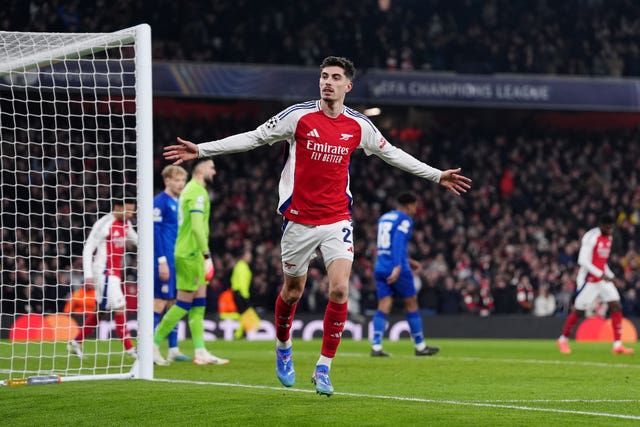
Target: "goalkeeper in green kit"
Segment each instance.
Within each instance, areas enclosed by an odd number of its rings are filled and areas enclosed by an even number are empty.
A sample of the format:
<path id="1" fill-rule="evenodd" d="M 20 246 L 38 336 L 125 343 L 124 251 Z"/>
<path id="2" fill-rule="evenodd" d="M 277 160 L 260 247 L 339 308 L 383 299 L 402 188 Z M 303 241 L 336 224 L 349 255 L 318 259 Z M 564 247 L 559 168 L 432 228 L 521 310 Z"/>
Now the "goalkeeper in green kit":
<path id="1" fill-rule="evenodd" d="M 228 360 L 217 357 L 208 352 L 204 344 L 204 317 L 206 305 L 206 293 L 208 282 L 213 276 L 214 269 L 208 245 L 209 234 L 210 201 L 206 187 L 207 183 L 211 182 L 216 173 L 212 159 L 198 159 L 193 167 L 192 178 L 186 185 L 179 198 L 178 233 L 175 248 L 175 261 L 177 288 L 177 301 L 163 317 L 157 328 L 154 338 L 154 364 L 167 366 L 168 362 L 160 354 L 159 345 L 183 317 L 188 313 L 188 322 L 195 351 L 194 363 L 198 365 L 219 365 L 228 364 Z"/>

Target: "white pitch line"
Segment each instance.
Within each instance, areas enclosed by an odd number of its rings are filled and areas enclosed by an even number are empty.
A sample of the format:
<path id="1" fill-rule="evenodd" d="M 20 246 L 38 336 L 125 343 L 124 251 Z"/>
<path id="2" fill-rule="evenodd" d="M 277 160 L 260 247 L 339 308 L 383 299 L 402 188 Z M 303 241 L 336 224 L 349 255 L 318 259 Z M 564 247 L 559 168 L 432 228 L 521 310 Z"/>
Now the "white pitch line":
<path id="1" fill-rule="evenodd" d="M 496 358 L 468 357 L 450 357 L 438 354 L 429 359 L 434 361 L 439 360 L 451 361 L 478 362 L 505 363 L 541 364 L 544 365 L 568 365 L 607 368 L 625 368 L 640 369 L 640 364 L 596 362 L 564 360 L 552 360 L 530 359 Z M 340 357 L 354 357 L 370 358 L 370 354 L 352 353 L 348 353 L 340 353 Z M 393 356 L 395 358 L 403 358 L 415 360 L 415 356 L 403 355 Z"/>
<path id="2" fill-rule="evenodd" d="M 527 400 L 523 399 L 494 399 L 490 400 L 479 400 L 475 402 L 482 403 L 640 403 L 640 400 L 634 399 L 531 399 Z"/>
<path id="3" fill-rule="evenodd" d="M 640 364 L 630 364 L 624 363 L 624 364 L 600 362 L 589 362 L 565 360 L 550 360 L 528 359 L 518 359 L 496 358 L 463 357 L 444 357 L 434 356 L 439 359 L 452 360 L 457 360 L 473 362 L 485 361 L 489 362 L 508 363 L 546 364 L 553 365 L 569 365 L 594 367 L 611 368 L 631 368 L 640 369 Z"/>
<path id="4" fill-rule="evenodd" d="M 337 392 L 333 394 L 337 396 L 357 397 L 401 401 L 447 405 L 482 407 L 489 407 L 501 409 L 510 409 L 524 411 L 559 413 L 577 415 L 584 415 L 608 418 L 616 418 L 623 419 L 640 420 L 640 416 L 594 412 L 531 407 L 485 402 L 446 400 L 393 396 L 352 393 Z M 162 379 L 157 378 L 152 380 L 158 382 L 177 383 L 201 385 L 210 385 L 224 387 L 235 387 L 240 388 L 270 390 L 301 393 L 315 393 L 315 390 L 242 384 L 185 380 Z M 599 400 L 577 400 L 584 403 L 595 402 L 602 402 Z M 549 400 L 548 403 L 563 402 Z M 527 401 L 534 404 L 537 401 Z"/>

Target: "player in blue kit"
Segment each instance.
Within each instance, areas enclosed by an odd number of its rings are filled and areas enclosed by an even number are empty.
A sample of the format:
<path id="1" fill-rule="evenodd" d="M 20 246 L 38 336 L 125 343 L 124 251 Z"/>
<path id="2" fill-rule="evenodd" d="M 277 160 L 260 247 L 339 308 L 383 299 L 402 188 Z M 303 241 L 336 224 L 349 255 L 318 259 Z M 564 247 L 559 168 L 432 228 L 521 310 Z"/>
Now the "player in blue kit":
<path id="1" fill-rule="evenodd" d="M 408 256 L 407 246 L 411 235 L 413 224 L 412 216 L 416 214 L 417 202 L 415 195 L 406 192 L 400 194 L 397 199 L 398 205 L 397 209 L 387 212 L 378 219 L 377 248 L 377 257 L 374 270 L 378 300 L 378 309 L 373 319 L 373 326 L 374 330 L 372 344 L 371 357 L 389 357 L 390 355 L 383 350 L 382 341 L 387 322 L 387 318 L 393 304 L 393 296 L 397 295 L 404 300 L 406 316 L 414 343 L 416 356 L 429 356 L 437 353 L 440 348 L 427 346 L 424 340 L 422 320 L 418 311 L 417 294 L 414 283 L 412 268 L 416 269 L 420 268 L 420 264 Z"/>
<path id="2" fill-rule="evenodd" d="M 165 311 L 169 309 L 176 299 L 176 277 L 174 249 L 178 231 L 178 198 L 186 184 L 188 172 L 180 166 L 171 165 L 164 168 L 162 173 L 165 189 L 154 197 L 154 329 L 158 325 Z M 190 361 L 191 359 L 180 352 L 178 348 L 177 325 L 167 336 L 169 345 L 168 361 Z M 169 362 L 159 355 L 154 355 L 154 363 L 158 365 L 168 365 Z"/>

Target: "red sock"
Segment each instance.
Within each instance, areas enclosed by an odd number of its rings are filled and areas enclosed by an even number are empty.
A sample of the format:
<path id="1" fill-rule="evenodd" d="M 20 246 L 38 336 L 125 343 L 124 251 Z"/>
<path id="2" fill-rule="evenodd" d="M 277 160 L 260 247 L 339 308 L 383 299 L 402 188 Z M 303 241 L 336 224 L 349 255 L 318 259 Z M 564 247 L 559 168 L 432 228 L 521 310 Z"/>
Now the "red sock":
<path id="1" fill-rule="evenodd" d="M 329 300 L 325 313 L 323 325 L 324 328 L 321 355 L 327 357 L 331 358 L 335 357 L 336 352 L 341 339 L 341 335 L 348 315 L 347 302 L 343 303 L 337 303 Z"/>
<path id="2" fill-rule="evenodd" d="M 282 299 L 281 295 L 278 295 L 275 306 L 275 323 L 277 339 L 282 342 L 286 342 L 290 337 L 290 331 L 297 306 L 297 302 L 292 305 L 289 305 Z"/>
<path id="3" fill-rule="evenodd" d="M 622 328 L 622 321 L 623 315 L 621 311 L 612 311 L 611 314 L 612 325 L 613 331 L 614 341 L 618 341 L 621 340 Z"/>
<path id="4" fill-rule="evenodd" d="M 91 335 L 96 328 L 97 324 L 97 316 L 94 312 L 86 315 L 83 327 L 81 329 L 75 339 L 80 344 L 86 337 Z"/>
<path id="5" fill-rule="evenodd" d="M 579 319 L 575 312 L 572 311 L 567 318 L 565 322 L 562 334 L 566 337 L 570 337 L 570 335 L 574 327 L 578 321 Z"/>
<path id="6" fill-rule="evenodd" d="M 123 344 L 126 350 L 130 350 L 133 346 L 128 329 L 126 325 L 126 315 L 123 313 L 115 313 L 114 318 L 116 326 L 116 332 L 119 338 L 123 339 Z"/>

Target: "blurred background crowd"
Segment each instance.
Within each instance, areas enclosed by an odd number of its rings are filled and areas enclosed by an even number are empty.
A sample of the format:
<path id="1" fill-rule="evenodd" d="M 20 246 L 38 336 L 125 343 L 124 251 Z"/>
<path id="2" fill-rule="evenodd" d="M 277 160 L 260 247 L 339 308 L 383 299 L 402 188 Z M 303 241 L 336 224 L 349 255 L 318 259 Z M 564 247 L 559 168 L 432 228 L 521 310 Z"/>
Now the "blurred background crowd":
<path id="1" fill-rule="evenodd" d="M 99 0 L 92 2 L 77 0 L 5 0 L 0 13 L 0 29 L 19 31 L 106 32 L 146 22 L 153 27 L 154 59 L 220 62 L 281 64 L 316 66 L 330 52 L 337 52 L 352 59 L 361 68 L 382 68 L 404 70 L 454 71 L 461 73 L 502 73 L 506 72 L 612 76 L 640 76 L 640 47 L 636 42 L 640 36 L 640 3 L 633 0 L 569 0 L 560 2 L 547 0 L 426 0 L 300 1 L 276 0 L 265 2 L 246 0 L 184 0 L 179 2 L 166 0 Z"/>
<path id="2" fill-rule="evenodd" d="M 469 313 L 480 316 L 517 313 L 545 316 L 566 314 L 570 307 L 581 235 L 597 223 L 598 215 L 606 210 L 617 217 L 610 267 L 624 283 L 621 292 L 626 317 L 640 315 L 640 137 L 638 127 L 610 128 L 548 126 L 535 114 L 490 110 L 393 108 L 372 120 L 392 143 L 441 170 L 459 165 L 474 182 L 472 192 L 458 199 L 432 183 L 417 179 L 359 151 L 354 157 L 350 180 L 354 201 L 355 260 L 351 283 L 350 308 L 352 319 L 361 320 L 376 308 L 373 268 L 377 217 L 395 206 L 394 195 L 409 188 L 421 196 L 410 252 L 423 266 L 416 274 L 421 309 L 425 315 Z M 106 2 L 12 0 L 0 12 L 0 29 L 39 31 L 109 31 L 147 21 L 153 28 L 155 60 L 267 63 L 316 66 L 330 52 L 352 57 L 357 67 L 478 73 L 507 72 L 581 75 L 640 76 L 639 38 L 640 34 L 640 3 L 632 1 L 571 0 L 564 2 L 402 0 L 387 7 L 386 1 L 286 2 L 213 1 L 124 1 Z M 91 165 L 76 165 L 56 158 L 80 148 L 60 140 L 56 146 L 30 147 L 33 158 L 12 164 L 3 156 L 2 183 L 14 187 L 13 193 L 3 192 L 1 312 L 51 312 L 60 311 L 71 290 L 82 285 L 81 251 L 84 237 L 99 214 L 109 210 L 95 202 L 100 193 Z M 253 252 L 252 301 L 260 312 L 271 311 L 282 280 L 279 246 L 282 219 L 276 213 L 278 180 L 284 142 L 250 152 L 215 158 L 218 174 L 209 189 L 212 201 L 211 245 L 217 272 L 209 293 L 209 310 L 216 310 L 218 293 L 225 288 L 239 249 L 248 248 Z M 232 101 L 211 101 L 220 105 L 218 114 L 187 117 L 165 112 L 154 120 L 155 192 L 161 191 L 162 147 L 181 136 L 200 143 L 254 128 L 287 105 L 274 102 L 236 104 Z M 321 260 L 313 261 L 301 310 L 312 313 L 324 310 L 328 284 Z M 85 216 L 68 215 L 69 205 L 51 200 L 83 200 Z M 136 257 L 128 257 L 127 285 L 135 286 Z M 46 228 L 48 217 L 69 227 Z M 8 156 L 15 148 L 3 141 L 2 152 Z M 239 15 L 251 3 L 252 13 Z M 50 185 L 49 174 L 56 177 L 55 188 Z"/>

